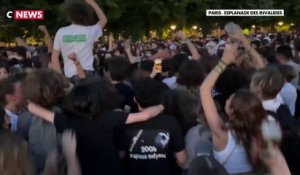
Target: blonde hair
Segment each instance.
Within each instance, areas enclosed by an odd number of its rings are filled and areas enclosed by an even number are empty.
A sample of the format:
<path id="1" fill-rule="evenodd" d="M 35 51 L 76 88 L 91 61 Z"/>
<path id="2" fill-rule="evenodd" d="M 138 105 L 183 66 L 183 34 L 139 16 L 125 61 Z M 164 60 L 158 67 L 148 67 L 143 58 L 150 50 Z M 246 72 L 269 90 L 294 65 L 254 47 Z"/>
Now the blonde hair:
<path id="1" fill-rule="evenodd" d="M 262 93 L 262 97 L 266 100 L 268 99 L 272 99 L 276 97 L 282 88 L 284 84 L 284 78 L 281 74 L 279 70 L 275 67 L 270 67 L 266 68 L 256 71 L 252 77 L 251 81 L 253 82 L 255 86 L 258 86 Z"/>

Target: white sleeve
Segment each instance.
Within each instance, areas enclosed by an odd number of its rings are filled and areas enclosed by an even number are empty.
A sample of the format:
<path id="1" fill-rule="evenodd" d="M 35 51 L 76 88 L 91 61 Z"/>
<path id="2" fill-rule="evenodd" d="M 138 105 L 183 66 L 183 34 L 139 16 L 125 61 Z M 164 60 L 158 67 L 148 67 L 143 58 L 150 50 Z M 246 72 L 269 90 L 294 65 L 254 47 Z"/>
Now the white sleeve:
<path id="1" fill-rule="evenodd" d="M 62 41 L 61 34 L 60 30 L 58 30 L 55 36 L 54 41 L 53 49 L 60 51 L 61 49 L 61 43 Z"/>
<path id="2" fill-rule="evenodd" d="M 93 42 L 97 40 L 97 39 L 103 35 L 102 28 L 98 22 L 97 24 L 96 24 L 92 26 L 90 26 L 90 36 L 92 40 L 93 38 Z"/>

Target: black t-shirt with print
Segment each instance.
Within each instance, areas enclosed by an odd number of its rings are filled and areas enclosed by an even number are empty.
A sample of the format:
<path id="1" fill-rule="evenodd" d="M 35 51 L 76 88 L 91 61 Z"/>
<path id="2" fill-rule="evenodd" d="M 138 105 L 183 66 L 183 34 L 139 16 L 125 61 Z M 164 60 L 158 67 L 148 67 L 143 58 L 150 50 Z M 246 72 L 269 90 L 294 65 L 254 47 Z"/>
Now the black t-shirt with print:
<path id="1" fill-rule="evenodd" d="M 178 123 L 174 117 L 164 115 L 160 115 L 148 121 L 129 125 L 127 125 L 123 143 L 123 148 L 126 153 L 126 167 L 128 170 L 128 174 L 133 175 L 171 175 L 178 174 L 175 158 L 175 153 L 182 151 L 184 148 L 184 138 L 180 127 Z"/>
<path id="2" fill-rule="evenodd" d="M 113 130 L 117 127 L 124 125 L 127 119 L 128 115 L 122 112 L 108 112 L 110 113 L 105 113 L 97 118 L 92 120 L 79 118 L 80 117 L 67 117 L 71 114 L 62 114 L 56 113 L 55 116 L 54 123 L 58 133 L 60 133 L 67 129 L 72 129 L 76 132 L 77 140 L 77 153 L 81 166 L 82 171 L 82 175 L 97 175 L 101 174 L 110 175 L 118 175 L 123 174 L 119 157 L 118 151 L 113 141 Z"/>

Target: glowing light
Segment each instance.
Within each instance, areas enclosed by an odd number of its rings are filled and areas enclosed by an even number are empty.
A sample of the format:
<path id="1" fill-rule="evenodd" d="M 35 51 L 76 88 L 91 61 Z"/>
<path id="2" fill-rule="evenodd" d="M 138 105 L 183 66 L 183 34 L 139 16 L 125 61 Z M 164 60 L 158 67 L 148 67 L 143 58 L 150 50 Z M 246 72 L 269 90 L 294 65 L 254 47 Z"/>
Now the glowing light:
<path id="1" fill-rule="evenodd" d="M 252 25 L 251 28 L 253 28 L 253 29 L 257 27 L 254 25 Z"/>
<path id="2" fill-rule="evenodd" d="M 281 20 L 279 23 L 278 21 L 278 25 L 281 26 L 284 24 Z"/>
<path id="3" fill-rule="evenodd" d="M 192 28 L 193 30 L 197 30 L 198 26 L 196 25 L 195 24 Z"/>
<path id="4" fill-rule="evenodd" d="M 170 26 L 171 30 L 176 30 L 177 26 L 176 28 L 176 25 L 172 25 Z"/>

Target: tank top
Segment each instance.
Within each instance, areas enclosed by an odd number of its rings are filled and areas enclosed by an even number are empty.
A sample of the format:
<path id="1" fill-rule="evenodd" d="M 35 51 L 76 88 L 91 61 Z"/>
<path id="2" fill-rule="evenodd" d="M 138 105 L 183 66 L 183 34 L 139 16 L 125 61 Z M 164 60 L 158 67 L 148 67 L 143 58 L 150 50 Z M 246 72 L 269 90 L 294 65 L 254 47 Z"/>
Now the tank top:
<path id="1" fill-rule="evenodd" d="M 224 150 L 220 151 L 214 151 L 213 150 L 215 159 L 221 163 L 225 168 L 229 174 L 245 173 L 253 171 L 252 170 L 252 166 L 249 161 L 246 151 L 243 145 L 237 143 L 236 139 L 232 133 L 229 129 L 228 134 L 228 139 L 227 144 Z"/>

